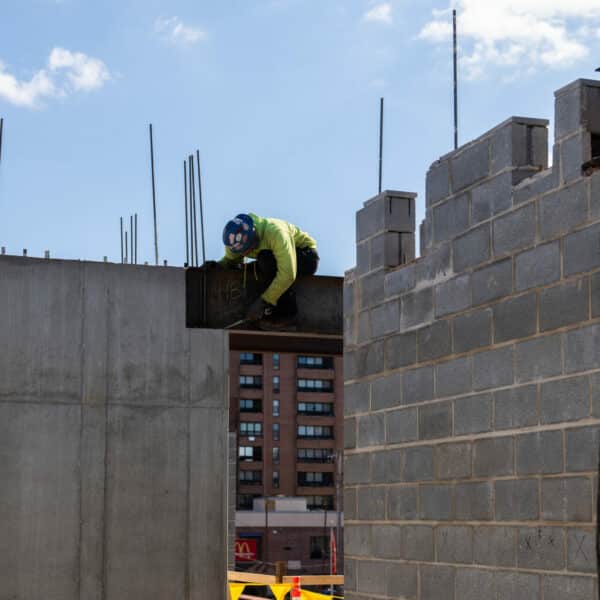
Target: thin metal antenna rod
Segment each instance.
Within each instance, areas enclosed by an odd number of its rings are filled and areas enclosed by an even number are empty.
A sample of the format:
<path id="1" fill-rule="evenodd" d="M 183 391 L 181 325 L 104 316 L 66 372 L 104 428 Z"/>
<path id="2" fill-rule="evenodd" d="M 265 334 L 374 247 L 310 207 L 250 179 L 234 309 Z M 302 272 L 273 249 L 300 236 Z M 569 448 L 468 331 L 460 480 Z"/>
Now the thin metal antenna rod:
<path id="1" fill-rule="evenodd" d="M 194 162 L 193 155 L 190 155 L 190 178 L 191 188 L 193 207 L 193 234 L 194 246 L 193 251 L 195 255 L 195 263 L 197 267 L 199 264 L 198 246 L 197 229 L 197 216 L 196 195 L 194 166 Z"/>
<path id="2" fill-rule="evenodd" d="M 130 235 L 131 257 L 131 263 L 134 264 L 134 234 L 133 219 L 133 215 L 130 215 Z"/>
<path id="3" fill-rule="evenodd" d="M 201 235 L 201 243 L 202 249 L 203 265 L 206 261 L 205 242 L 204 224 L 203 211 L 203 202 L 201 180 L 200 160 L 198 148 L 196 151 L 197 173 L 198 182 L 199 200 L 200 213 Z"/>
<path id="4" fill-rule="evenodd" d="M 458 96 L 457 91 L 457 35 L 456 14 L 456 10 L 453 10 L 453 82 L 454 104 L 454 149 L 457 149 L 458 145 L 458 111 L 457 100 Z"/>
<path id="5" fill-rule="evenodd" d="M 124 218 L 120 217 L 120 231 L 121 251 L 121 262 L 123 265 L 124 261 L 124 247 L 123 226 L 123 219 Z"/>
<path id="6" fill-rule="evenodd" d="M 134 221 L 135 243 L 135 255 L 134 259 L 136 265 L 137 264 L 138 250 L 138 217 L 137 213 L 135 213 L 134 217 Z"/>
<path id="7" fill-rule="evenodd" d="M 188 218 L 188 196 L 187 191 L 188 187 L 187 180 L 187 165 L 185 160 L 183 161 L 184 173 L 184 197 L 185 227 L 186 254 L 186 266 L 189 265 L 189 253 Z"/>
<path id="8" fill-rule="evenodd" d="M 151 162 L 152 188 L 153 206 L 154 228 L 154 235 L 155 257 L 155 265 L 158 266 L 159 257 L 158 250 L 157 222 L 156 207 L 155 179 L 154 158 L 153 133 L 152 124 L 149 125 L 150 140 Z"/>
<path id="9" fill-rule="evenodd" d="M 193 237 L 193 211 L 194 209 L 192 201 L 192 196 L 191 183 L 192 183 L 190 167 L 190 159 L 189 155 L 187 160 L 188 164 L 188 178 L 187 182 L 188 188 L 189 212 L 189 242 L 190 254 L 191 266 L 194 266 Z"/>
<path id="10" fill-rule="evenodd" d="M 380 120 L 379 143 L 379 174 L 378 189 L 378 193 L 381 193 L 382 189 L 382 164 L 383 142 L 383 123 L 384 103 L 384 99 L 382 96 L 380 99 Z"/>

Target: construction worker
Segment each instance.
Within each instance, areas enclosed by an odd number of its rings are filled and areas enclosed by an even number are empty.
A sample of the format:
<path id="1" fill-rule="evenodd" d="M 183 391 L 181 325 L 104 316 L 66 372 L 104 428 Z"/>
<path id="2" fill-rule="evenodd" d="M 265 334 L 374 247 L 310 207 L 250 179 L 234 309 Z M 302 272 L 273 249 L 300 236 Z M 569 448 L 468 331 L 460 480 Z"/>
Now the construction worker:
<path id="1" fill-rule="evenodd" d="M 225 246 L 225 256 L 217 263 L 223 268 L 235 268 L 243 263 L 245 256 L 256 259 L 255 267 L 259 275 L 268 283 L 268 287 L 257 300 L 252 303 L 247 312 L 246 318 L 250 321 L 260 321 L 259 327 L 274 328 L 290 325 L 295 320 L 297 309 L 295 294 L 292 288 L 297 275 L 311 275 L 316 272 L 319 261 L 315 240 L 296 226 L 283 220 L 272 218 L 263 218 L 252 213 L 238 215 L 227 223 L 223 231 L 223 242 Z"/>

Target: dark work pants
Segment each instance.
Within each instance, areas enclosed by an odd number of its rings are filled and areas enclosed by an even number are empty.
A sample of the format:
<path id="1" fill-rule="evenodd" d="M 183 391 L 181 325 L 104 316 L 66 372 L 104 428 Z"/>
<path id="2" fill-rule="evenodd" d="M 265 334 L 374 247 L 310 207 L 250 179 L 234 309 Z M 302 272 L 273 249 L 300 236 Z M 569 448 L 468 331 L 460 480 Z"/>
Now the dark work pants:
<path id="1" fill-rule="evenodd" d="M 317 271 L 319 260 L 318 252 L 312 248 L 296 248 L 297 266 L 297 276 L 311 275 Z M 277 272 L 277 262 L 273 253 L 269 250 L 263 250 L 258 254 L 257 261 L 257 270 L 267 283 L 267 288 L 275 277 Z M 276 306 L 275 316 L 294 316 L 297 312 L 297 306 L 295 293 L 292 284 L 282 295 L 279 299 Z"/>

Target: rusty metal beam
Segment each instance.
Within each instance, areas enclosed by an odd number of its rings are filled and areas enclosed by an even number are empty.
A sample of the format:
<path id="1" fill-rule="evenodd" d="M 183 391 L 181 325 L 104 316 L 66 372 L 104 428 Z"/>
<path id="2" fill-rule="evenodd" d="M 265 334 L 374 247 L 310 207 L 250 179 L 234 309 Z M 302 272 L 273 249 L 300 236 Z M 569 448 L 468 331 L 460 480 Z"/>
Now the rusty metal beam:
<path id="1" fill-rule="evenodd" d="M 229 344 L 230 350 L 253 352 L 280 352 L 331 355 L 343 355 L 343 336 L 333 336 L 329 335 L 281 333 L 250 331 L 233 331 L 229 334 Z"/>

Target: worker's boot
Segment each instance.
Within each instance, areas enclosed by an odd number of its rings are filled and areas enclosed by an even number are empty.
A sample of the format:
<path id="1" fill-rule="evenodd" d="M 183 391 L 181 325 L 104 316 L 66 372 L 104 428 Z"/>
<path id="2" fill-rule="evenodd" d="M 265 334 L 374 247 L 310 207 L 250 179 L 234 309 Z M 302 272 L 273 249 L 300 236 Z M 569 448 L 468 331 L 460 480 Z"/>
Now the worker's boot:
<path id="1" fill-rule="evenodd" d="M 297 307 L 295 293 L 292 289 L 288 289 L 280 298 L 271 314 L 263 316 L 258 323 L 259 329 L 267 331 L 292 330 L 296 330 L 297 318 Z"/>

